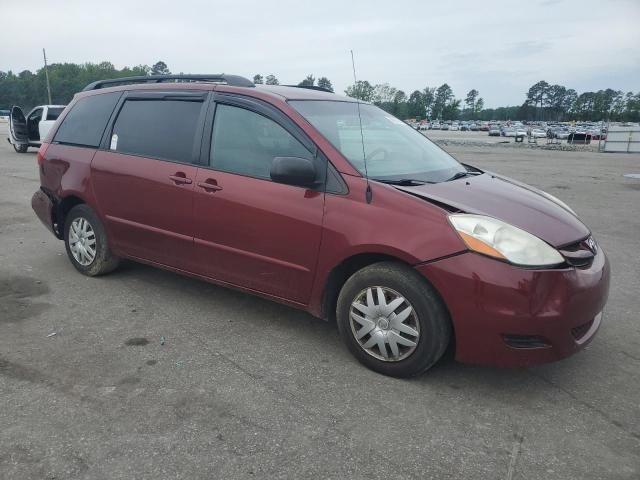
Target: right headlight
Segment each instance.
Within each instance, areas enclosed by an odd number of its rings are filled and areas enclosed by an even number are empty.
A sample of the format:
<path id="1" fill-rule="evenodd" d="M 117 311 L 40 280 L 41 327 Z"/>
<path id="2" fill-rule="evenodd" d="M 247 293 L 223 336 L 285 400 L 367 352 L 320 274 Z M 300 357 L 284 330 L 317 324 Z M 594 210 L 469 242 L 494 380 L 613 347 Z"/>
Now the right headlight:
<path id="1" fill-rule="evenodd" d="M 485 255 L 505 260 L 517 265 L 545 267 L 555 266 L 564 263 L 562 255 L 555 249 L 537 237 L 521 229 L 489 216 L 469 214 L 451 214 L 449 220 L 469 249 Z"/>

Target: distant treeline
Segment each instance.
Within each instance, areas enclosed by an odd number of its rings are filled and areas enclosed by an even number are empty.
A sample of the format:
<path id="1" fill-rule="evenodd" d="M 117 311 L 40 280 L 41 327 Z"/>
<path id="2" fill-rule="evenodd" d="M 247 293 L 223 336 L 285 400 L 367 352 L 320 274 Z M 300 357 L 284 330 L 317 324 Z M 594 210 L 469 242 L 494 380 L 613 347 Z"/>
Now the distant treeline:
<path id="1" fill-rule="evenodd" d="M 152 68 L 142 65 L 130 68 L 116 69 L 111 62 L 103 62 L 99 64 L 88 63 L 81 65 L 70 63 L 49 65 L 49 76 L 51 88 L 52 104 L 68 104 L 75 93 L 80 91 L 88 84 L 97 80 L 120 77 L 139 75 L 148 75 Z M 0 108 L 4 109 L 14 105 L 20 105 L 25 112 L 35 106 L 48 103 L 45 72 L 43 68 L 34 73 L 28 70 L 15 74 L 11 71 L 6 72 L 0 71 Z"/>
<path id="2" fill-rule="evenodd" d="M 484 101 L 476 89 L 469 90 L 464 99 L 456 98 L 451 87 L 446 83 L 438 87 L 427 87 L 408 94 L 387 84 L 372 84 L 365 80 L 350 86 L 345 90 L 345 95 L 371 102 L 400 118 L 427 118 L 445 120 L 467 119 L 482 120 L 506 120 L 510 119 L 559 121 L 582 120 L 640 121 L 640 93 L 626 92 L 610 89 L 578 93 L 574 90 L 560 85 L 552 85 L 544 81 L 537 82 L 528 91 L 522 105 L 493 108 L 484 108 Z M 49 74 L 53 104 L 67 104 L 76 92 L 80 91 L 88 84 L 97 80 L 138 75 L 151 75 L 172 73 L 164 62 L 160 61 L 151 66 L 143 65 L 118 69 L 110 62 L 77 64 L 71 63 L 49 65 Z M 0 71 L 0 109 L 13 105 L 20 105 L 25 111 L 37 105 L 48 103 L 44 68 L 34 73 L 28 70 L 17 73 Z M 333 91 L 331 81 L 325 77 L 316 78 L 309 74 L 297 85 L 308 86 L 319 86 Z M 279 84 L 278 78 L 271 74 L 264 77 L 258 73 L 254 78 L 254 83 Z"/>
<path id="3" fill-rule="evenodd" d="M 422 90 L 415 90 L 408 97 L 404 91 L 395 89 L 388 84 L 373 85 L 366 81 L 359 81 L 346 89 L 345 93 L 349 96 L 373 103 L 400 118 L 425 118 L 445 120 L 507 120 L 511 119 L 526 120 L 569 121 L 569 120 L 640 121 L 640 93 L 626 92 L 610 89 L 579 93 L 560 85 L 551 85 L 545 81 L 538 82 L 529 89 L 522 105 L 493 108 L 484 108 L 484 102 L 475 88 L 468 92 L 464 100 L 456 98 L 451 87 L 446 83 L 438 87 L 427 87 Z"/>

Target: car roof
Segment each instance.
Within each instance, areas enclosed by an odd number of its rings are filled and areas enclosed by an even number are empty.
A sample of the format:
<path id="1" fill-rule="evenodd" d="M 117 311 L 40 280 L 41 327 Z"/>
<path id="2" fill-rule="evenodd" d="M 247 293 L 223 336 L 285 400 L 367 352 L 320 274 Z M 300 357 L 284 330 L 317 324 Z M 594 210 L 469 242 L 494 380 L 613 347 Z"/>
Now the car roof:
<path id="1" fill-rule="evenodd" d="M 349 97 L 325 91 L 296 86 L 256 85 L 256 89 L 265 90 L 270 93 L 281 96 L 287 100 L 319 100 L 338 101 L 355 102 L 354 98 Z"/>
<path id="2" fill-rule="evenodd" d="M 277 101 L 300 100 L 319 100 L 349 102 L 355 102 L 356 99 L 322 90 L 295 86 L 273 85 L 264 85 L 260 84 L 253 87 L 229 85 L 222 83 L 189 81 L 189 82 L 138 83 L 128 84 L 83 91 L 76 95 L 81 96 L 127 90 L 163 90 L 184 89 L 211 90 L 248 95 L 256 97 L 270 97 Z"/>

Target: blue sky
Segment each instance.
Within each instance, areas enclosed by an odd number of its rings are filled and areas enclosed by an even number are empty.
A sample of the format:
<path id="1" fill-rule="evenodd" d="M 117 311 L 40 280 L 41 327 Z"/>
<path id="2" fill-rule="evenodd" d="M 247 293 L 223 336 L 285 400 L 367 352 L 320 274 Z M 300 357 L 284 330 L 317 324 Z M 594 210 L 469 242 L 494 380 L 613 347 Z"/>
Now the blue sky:
<path id="1" fill-rule="evenodd" d="M 487 107 L 522 103 L 528 87 L 541 79 L 581 91 L 605 88 L 640 91 L 640 0 L 513 0 L 507 1 L 477 0 L 433 1 L 325 0 L 318 2 L 279 0 L 206 1 L 114 0 L 97 2 L 74 0 L 59 2 L 41 0 L 19 1 L 1 0 L 4 19 L 23 19 L 3 22 L 0 56 L 0 70 L 38 69 L 41 65 L 41 47 L 46 46 L 50 62 L 90 62 L 111 61 L 118 67 L 164 60 L 173 72 L 207 73 L 274 74 L 284 83 L 297 83 L 310 73 L 328 77 L 340 93 L 352 80 L 350 49 L 355 51 L 358 77 L 374 83 L 388 83 L 410 94 L 411 90 L 448 83 L 460 99 L 472 88 L 479 90 Z"/>

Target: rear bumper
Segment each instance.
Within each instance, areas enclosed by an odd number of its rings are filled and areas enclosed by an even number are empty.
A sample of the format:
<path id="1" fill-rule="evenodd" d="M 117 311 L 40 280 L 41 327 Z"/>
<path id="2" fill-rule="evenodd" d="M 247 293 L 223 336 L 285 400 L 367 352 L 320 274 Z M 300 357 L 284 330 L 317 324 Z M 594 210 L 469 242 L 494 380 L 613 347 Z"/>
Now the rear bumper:
<path id="1" fill-rule="evenodd" d="M 566 357 L 585 347 L 592 340 L 602 321 L 602 313 L 608 297 L 610 273 L 610 267 L 604 252 L 600 249 L 590 267 L 541 270 L 530 270 L 517 267 L 473 253 L 466 253 L 432 263 L 416 266 L 417 270 L 428 279 L 439 292 L 448 307 L 454 326 L 456 342 L 456 359 L 463 362 L 499 366 L 522 366 L 553 361 Z"/>
<path id="2" fill-rule="evenodd" d="M 53 217 L 54 205 L 52 201 L 44 191 L 39 190 L 34 193 L 32 200 L 32 207 L 34 211 L 43 224 L 47 227 L 47 229 L 57 237 L 57 234 L 54 227 Z"/>

